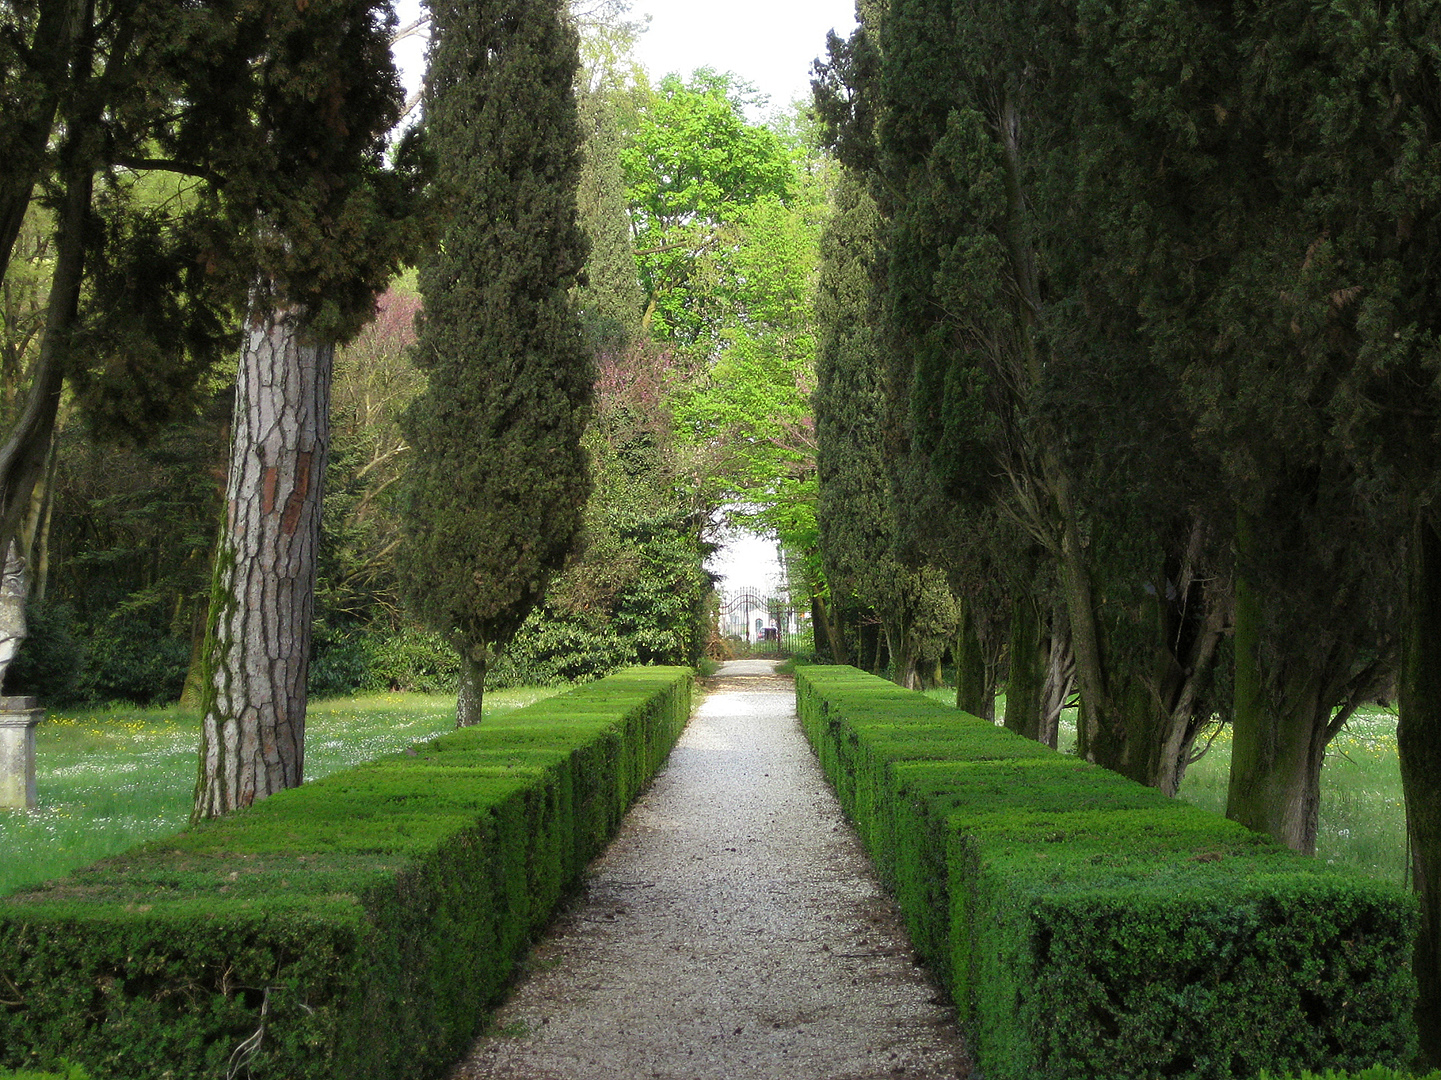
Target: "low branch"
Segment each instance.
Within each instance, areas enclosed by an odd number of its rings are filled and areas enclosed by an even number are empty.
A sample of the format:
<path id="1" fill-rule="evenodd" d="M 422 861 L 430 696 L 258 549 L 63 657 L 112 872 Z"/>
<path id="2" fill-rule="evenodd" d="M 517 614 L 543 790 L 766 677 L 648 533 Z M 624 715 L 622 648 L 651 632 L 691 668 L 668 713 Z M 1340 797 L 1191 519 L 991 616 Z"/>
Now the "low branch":
<path id="1" fill-rule="evenodd" d="M 114 163 L 122 167 L 136 171 L 164 171 L 196 178 L 212 183 L 218 183 L 217 179 L 213 173 L 201 166 L 193 163 L 170 159 L 139 158 L 133 157 L 117 157 Z"/>

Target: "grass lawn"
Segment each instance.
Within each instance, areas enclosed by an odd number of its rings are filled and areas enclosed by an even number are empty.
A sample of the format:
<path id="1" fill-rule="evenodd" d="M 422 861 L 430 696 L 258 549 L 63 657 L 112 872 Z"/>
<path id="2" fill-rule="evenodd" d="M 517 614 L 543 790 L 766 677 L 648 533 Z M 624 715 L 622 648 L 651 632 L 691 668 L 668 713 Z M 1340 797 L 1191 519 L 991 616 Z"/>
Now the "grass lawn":
<path id="1" fill-rule="evenodd" d="M 200 721 L 199 713 L 176 706 L 161 709 L 109 708 L 96 711 L 54 711 L 36 728 L 38 809 L 33 812 L 0 810 L 0 893 L 58 876 L 142 841 L 180 831 L 188 821 L 197 768 Z M 454 727 L 455 697 L 391 693 L 311 702 L 307 711 L 305 778 L 310 780 L 404 747 Z M 503 713 L 559 693 L 564 687 L 491 691 L 484 696 L 484 715 Z"/>
<path id="2" fill-rule="evenodd" d="M 1360 711 L 1329 745 L 1323 770 L 1316 857 L 1332 863 L 1354 865 L 1373 875 L 1401 884 L 1406 882 L 1405 812 L 1400 781 L 1395 712 L 1374 707 Z M 1197 805 L 1224 813 L 1231 752 L 1230 730 L 1221 733 L 1210 752 L 1189 768 L 1179 796 Z"/>
<path id="3" fill-rule="evenodd" d="M 1361 710 L 1330 744 L 1323 769 L 1317 857 L 1331 863 L 1353 865 L 1372 875 L 1405 885 L 1406 879 L 1405 814 L 1401 786 L 1394 711 L 1375 707 Z M 1179 797 L 1204 808 L 1224 814 L 1228 783 L 1231 747 L 1229 727 L 1221 732 L 1207 754 L 1188 769 Z M 1073 751 L 1075 743 L 1075 709 L 1063 713 L 1058 742 L 1061 751 Z M 954 706 L 955 690 L 943 688 L 925 692 L 930 698 Z M 996 717 L 1004 716 L 1004 695 L 997 697 Z"/>

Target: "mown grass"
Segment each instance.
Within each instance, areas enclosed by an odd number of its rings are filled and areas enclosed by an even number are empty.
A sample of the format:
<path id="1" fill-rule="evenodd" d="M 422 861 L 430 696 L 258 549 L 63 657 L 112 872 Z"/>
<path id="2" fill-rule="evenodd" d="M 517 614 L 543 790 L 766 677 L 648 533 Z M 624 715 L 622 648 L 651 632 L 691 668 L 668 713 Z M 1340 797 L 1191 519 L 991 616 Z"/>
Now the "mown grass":
<path id="1" fill-rule="evenodd" d="M 56 877 L 139 842 L 179 831 L 188 821 L 197 768 L 200 721 L 198 712 L 174 706 L 161 709 L 111 708 L 51 713 L 37 728 L 37 811 L 0 811 L 0 895 L 20 887 Z M 399 749 L 454 727 L 455 697 L 389 693 L 311 702 L 307 712 L 305 779 L 311 780 Z M 563 687 L 491 691 L 484 698 L 484 715 L 500 714 L 559 693 Z"/>
<path id="2" fill-rule="evenodd" d="M 1322 792 L 1318 826 L 1317 857 L 1331 863 L 1353 865 L 1380 878 L 1405 883 L 1407 862 L 1404 806 L 1400 781 L 1395 712 L 1377 707 L 1361 710 L 1329 745 L 1322 773 Z M 1204 808 L 1224 813 L 1231 755 L 1230 729 L 1223 730 L 1208 753 L 1189 768 L 1179 796 Z"/>
<path id="3" fill-rule="evenodd" d="M 1407 861 L 1404 806 L 1401 787 L 1394 711 L 1378 707 L 1362 709 L 1330 744 L 1322 774 L 1322 794 L 1318 826 L 1317 857 L 1330 863 L 1355 866 L 1375 876 L 1400 883 L 1406 882 Z M 1222 730 L 1204 757 L 1189 767 L 1178 797 L 1214 812 L 1225 813 L 1231 753 L 1230 729 Z M 1063 713 L 1057 747 L 1064 752 L 1075 751 L 1075 709 Z M 946 687 L 925 692 L 932 699 L 955 706 L 955 691 Z M 997 697 L 996 717 L 1004 717 L 1004 695 Z"/>

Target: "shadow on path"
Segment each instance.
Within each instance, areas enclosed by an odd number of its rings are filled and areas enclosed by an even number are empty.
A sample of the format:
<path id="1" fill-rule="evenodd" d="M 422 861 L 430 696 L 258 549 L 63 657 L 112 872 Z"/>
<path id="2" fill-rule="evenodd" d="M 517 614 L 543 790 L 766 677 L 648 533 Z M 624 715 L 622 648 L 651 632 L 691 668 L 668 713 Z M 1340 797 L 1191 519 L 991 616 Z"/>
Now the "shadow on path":
<path id="1" fill-rule="evenodd" d="M 772 661 L 737 661 L 721 666 L 667 764 L 627 817 L 609 851 L 591 867 L 581 901 L 564 914 L 529 957 L 526 974 L 452 1079 L 599 1080 L 642 1078 L 680 1080 L 866 1080 L 895 1077 L 929 1080 L 968 1076 L 962 1044 L 935 987 L 917 964 L 893 908 L 877 886 L 861 848 L 826 784 L 795 718 L 792 680 L 775 674 Z"/>

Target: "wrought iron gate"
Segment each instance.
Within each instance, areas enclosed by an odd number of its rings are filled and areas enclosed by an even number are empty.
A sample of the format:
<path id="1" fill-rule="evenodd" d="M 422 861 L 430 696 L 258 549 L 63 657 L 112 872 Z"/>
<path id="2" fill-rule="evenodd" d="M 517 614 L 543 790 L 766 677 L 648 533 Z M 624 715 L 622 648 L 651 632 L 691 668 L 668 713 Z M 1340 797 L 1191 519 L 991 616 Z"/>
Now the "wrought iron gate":
<path id="1" fill-rule="evenodd" d="M 717 628 L 719 636 L 744 642 L 750 650 L 761 655 L 790 656 L 811 640 L 810 611 L 798 612 L 788 597 L 767 595 L 750 589 L 723 596 L 720 602 Z"/>

